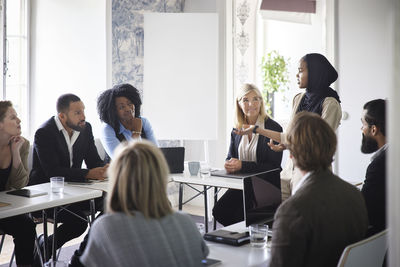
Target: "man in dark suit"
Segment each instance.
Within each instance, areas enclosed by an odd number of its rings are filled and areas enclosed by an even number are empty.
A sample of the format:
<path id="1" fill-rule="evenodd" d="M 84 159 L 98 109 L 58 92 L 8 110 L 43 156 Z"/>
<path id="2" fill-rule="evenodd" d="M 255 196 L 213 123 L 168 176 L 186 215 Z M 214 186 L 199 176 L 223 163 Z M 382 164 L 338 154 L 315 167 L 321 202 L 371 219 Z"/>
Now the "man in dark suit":
<path id="1" fill-rule="evenodd" d="M 287 146 L 290 151 L 293 162 L 299 169 L 303 176 L 299 183 L 293 188 L 292 196 L 281 204 L 276 213 L 273 228 L 274 233 L 272 238 L 271 257 L 271 266 L 336 266 L 345 247 L 350 244 L 361 240 L 365 235 L 368 224 L 367 213 L 363 197 L 357 188 L 333 174 L 329 169 L 331 165 L 336 148 L 336 135 L 329 125 L 319 116 L 314 113 L 300 112 L 295 116 L 287 135 Z"/>
<path id="2" fill-rule="evenodd" d="M 100 158 L 96 149 L 90 124 L 85 121 L 84 106 L 80 98 L 72 94 L 66 94 L 59 97 L 57 101 L 57 116 L 54 116 L 47 121 L 36 131 L 34 140 L 33 151 L 33 162 L 32 169 L 30 173 L 30 185 L 49 182 L 49 178 L 55 176 L 61 176 L 65 178 L 65 181 L 83 181 L 87 179 L 101 180 L 105 178 L 107 167 Z M 88 223 L 62 209 L 57 216 L 58 221 L 63 223 L 57 229 L 57 238 L 56 247 L 59 248 L 65 243 L 70 240 L 81 235 L 87 228 Z M 81 217 L 85 217 L 83 210 L 87 210 L 90 205 L 86 202 L 69 205 L 68 209 Z M 86 163 L 87 169 L 82 168 L 83 160 Z M 53 236 L 49 236 L 49 244 L 52 244 Z M 49 217 L 53 216 L 53 212 L 47 212 Z M 41 214 L 35 214 L 36 217 Z"/>
<path id="3" fill-rule="evenodd" d="M 387 144 L 385 134 L 385 100 L 381 99 L 377 99 L 368 102 L 363 106 L 362 129 L 362 140 L 361 151 L 364 153 L 371 153 L 375 152 L 367 169 L 364 183 L 361 191 L 365 199 L 368 213 L 369 223 L 368 235 L 372 235 L 385 229 L 386 227 L 386 156 Z"/>

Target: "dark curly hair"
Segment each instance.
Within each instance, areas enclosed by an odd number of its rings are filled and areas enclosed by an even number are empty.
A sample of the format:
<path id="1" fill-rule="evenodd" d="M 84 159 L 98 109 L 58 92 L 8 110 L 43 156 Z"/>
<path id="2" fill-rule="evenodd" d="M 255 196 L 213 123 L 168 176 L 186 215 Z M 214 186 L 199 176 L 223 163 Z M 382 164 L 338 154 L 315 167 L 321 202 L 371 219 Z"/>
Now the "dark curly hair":
<path id="1" fill-rule="evenodd" d="M 142 102 L 141 100 L 139 91 L 136 88 L 129 84 L 121 84 L 115 86 L 112 88 L 105 91 L 98 97 L 97 104 L 97 110 L 101 121 L 102 121 L 110 125 L 118 135 L 120 127 L 119 124 L 119 119 L 116 110 L 115 99 L 118 97 L 125 97 L 133 103 L 135 107 L 135 117 L 140 117 L 140 111 Z"/>

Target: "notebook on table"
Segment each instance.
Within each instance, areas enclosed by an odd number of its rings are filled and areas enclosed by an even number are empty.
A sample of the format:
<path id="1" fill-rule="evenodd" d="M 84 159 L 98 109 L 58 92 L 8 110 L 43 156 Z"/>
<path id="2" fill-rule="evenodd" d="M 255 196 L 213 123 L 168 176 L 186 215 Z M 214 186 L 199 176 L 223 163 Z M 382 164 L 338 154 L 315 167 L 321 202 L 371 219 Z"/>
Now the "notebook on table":
<path id="1" fill-rule="evenodd" d="M 206 258 L 207 259 L 203 259 L 202 262 L 202 266 L 217 266 L 223 263 L 221 261 L 216 259 Z"/>
<path id="2" fill-rule="evenodd" d="M 235 246 L 240 246 L 249 242 L 250 237 L 248 232 L 243 232 L 241 233 L 220 229 L 215 231 L 204 234 L 203 238 L 208 241 L 212 241 L 220 243 L 222 243 Z"/>
<path id="3" fill-rule="evenodd" d="M 184 164 L 185 148 L 183 147 L 163 147 L 161 148 L 160 148 L 163 153 L 169 167 L 170 171 L 170 173 L 183 173 L 184 171 Z"/>
<path id="4" fill-rule="evenodd" d="M 6 194 L 21 196 L 30 198 L 33 197 L 45 195 L 47 194 L 47 192 L 35 190 L 29 189 L 17 189 L 19 190 L 14 190 L 6 192 Z"/>

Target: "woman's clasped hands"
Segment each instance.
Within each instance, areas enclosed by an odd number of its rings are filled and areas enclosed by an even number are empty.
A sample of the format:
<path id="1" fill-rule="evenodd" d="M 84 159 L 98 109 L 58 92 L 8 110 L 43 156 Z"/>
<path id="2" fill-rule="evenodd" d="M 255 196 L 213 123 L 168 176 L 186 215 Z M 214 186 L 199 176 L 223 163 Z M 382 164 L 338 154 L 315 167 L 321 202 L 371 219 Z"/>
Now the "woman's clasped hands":
<path id="1" fill-rule="evenodd" d="M 231 158 L 225 162 L 224 167 L 228 173 L 233 173 L 241 170 L 242 166 L 242 161 L 236 158 Z"/>

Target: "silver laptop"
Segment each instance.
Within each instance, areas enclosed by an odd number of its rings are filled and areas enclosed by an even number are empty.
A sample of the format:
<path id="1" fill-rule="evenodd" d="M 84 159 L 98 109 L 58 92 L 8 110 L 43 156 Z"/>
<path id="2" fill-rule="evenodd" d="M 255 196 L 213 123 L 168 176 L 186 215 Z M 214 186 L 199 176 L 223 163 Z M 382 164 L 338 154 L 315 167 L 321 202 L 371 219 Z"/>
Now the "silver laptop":
<path id="1" fill-rule="evenodd" d="M 272 172 L 276 170 L 278 170 L 280 173 L 280 168 L 278 168 L 271 170 L 267 171 L 255 172 L 245 173 L 241 172 L 233 173 L 227 173 L 225 169 L 219 170 L 212 170 L 211 172 L 211 176 L 216 176 L 230 178 L 242 179 L 248 177 L 259 175 L 264 174 L 262 173 Z"/>

